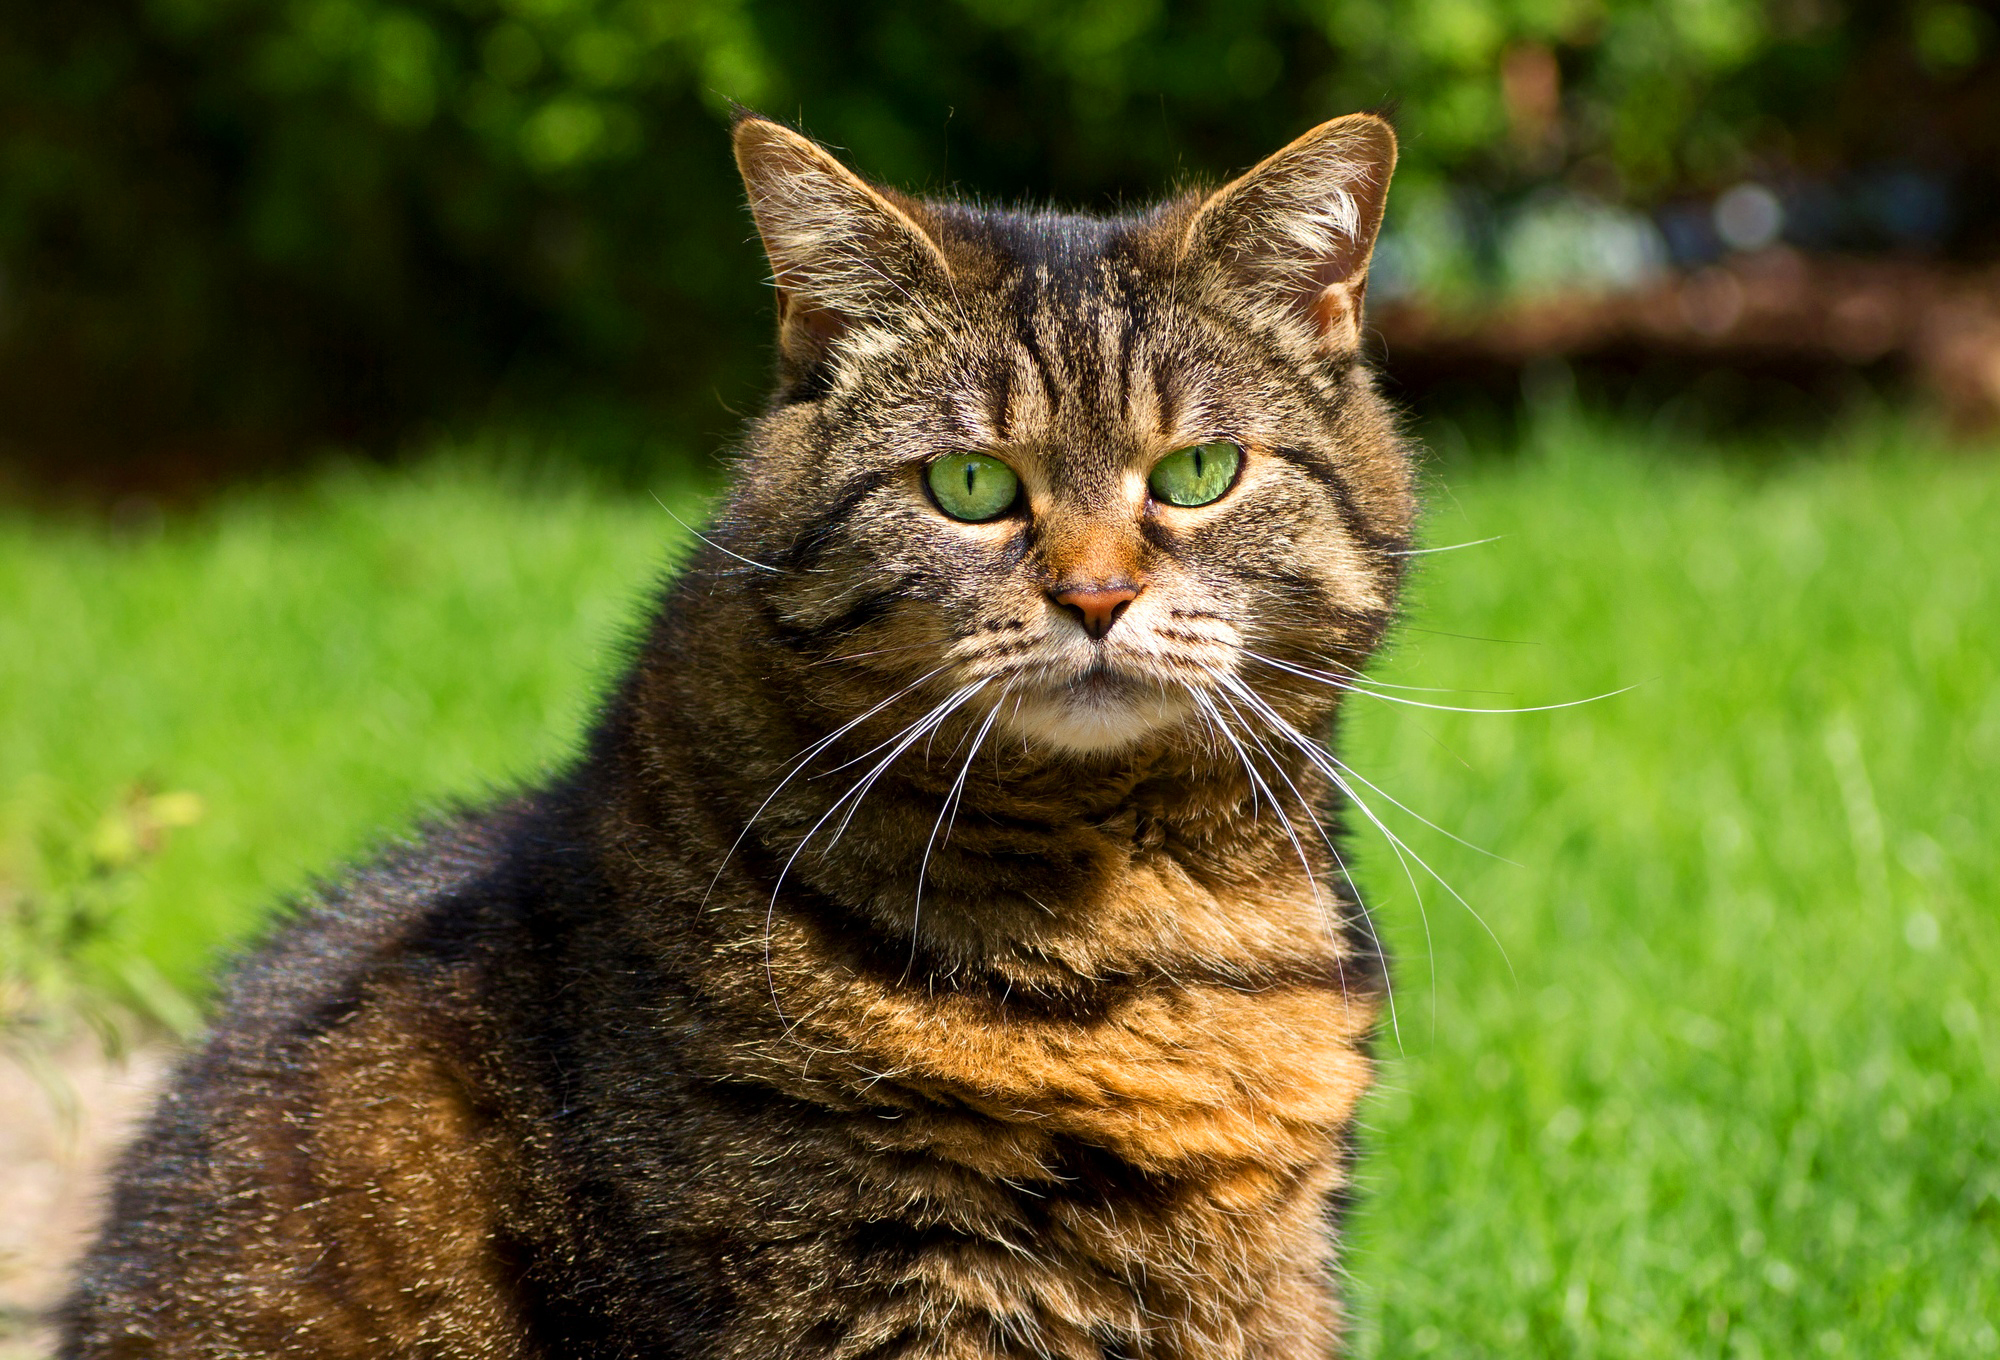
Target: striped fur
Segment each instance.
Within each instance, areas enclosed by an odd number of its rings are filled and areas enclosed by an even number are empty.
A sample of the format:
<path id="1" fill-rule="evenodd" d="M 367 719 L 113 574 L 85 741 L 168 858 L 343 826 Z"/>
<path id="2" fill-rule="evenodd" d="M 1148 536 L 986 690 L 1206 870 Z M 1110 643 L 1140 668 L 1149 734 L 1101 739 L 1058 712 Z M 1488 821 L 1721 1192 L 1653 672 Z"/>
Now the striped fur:
<path id="1" fill-rule="evenodd" d="M 1111 220 L 923 202 L 869 186 L 798 134 L 753 117 L 738 124 L 737 151 L 780 296 L 778 394 L 750 431 L 735 488 L 700 552 L 667 593 L 578 762 L 550 786 L 462 819 L 330 888 L 240 970 L 205 1048 L 192 1056 L 119 1172 L 109 1221 L 70 1302 L 65 1356 L 1161 1357 L 1322 1357 L 1337 1347 L 1336 1234 L 1384 968 L 1336 858 L 1330 772 L 1300 742 L 1330 729 L 1340 688 L 1312 678 L 1361 666 L 1392 617 L 1413 509 L 1407 455 L 1356 347 L 1366 264 L 1395 152 L 1386 124 L 1360 116 L 1324 125 L 1223 189 Z M 984 525 L 948 519 L 924 490 L 925 464 L 950 451 L 992 452 L 1019 473 L 1022 504 Z M 1173 448 L 1222 439 L 1245 450 L 1235 488 L 1198 509 L 1153 504 L 1146 471 Z M 1113 581 L 1138 591 L 1112 628 L 1094 640 L 1054 593 Z"/>

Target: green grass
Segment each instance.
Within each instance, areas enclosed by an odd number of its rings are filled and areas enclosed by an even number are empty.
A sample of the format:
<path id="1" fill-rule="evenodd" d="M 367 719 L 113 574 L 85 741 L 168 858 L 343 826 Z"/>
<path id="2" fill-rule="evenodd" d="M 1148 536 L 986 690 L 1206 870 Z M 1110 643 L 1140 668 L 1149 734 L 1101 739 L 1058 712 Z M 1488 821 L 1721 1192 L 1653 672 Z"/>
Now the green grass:
<path id="1" fill-rule="evenodd" d="M 1391 820 L 1471 906 L 1426 883 L 1423 912 L 1377 836 L 1362 849 L 1379 919 L 1398 955 L 1397 1034 L 1386 1041 L 1351 1240 L 1361 1353 L 1369 1356 L 1976 1356 L 2000 1351 L 2000 727 L 2000 463 L 1894 426 L 1834 447 L 1733 463 L 1616 427 L 1553 422 L 1514 457 L 1438 468 L 1429 541 L 1504 538 L 1422 560 L 1412 617 L 1379 677 L 1453 692 L 1406 696 L 1449 704 L 1534 705 L 1631 690 L 1557 712 L 1471 716 L 1359 701 L 1346 737 L 1349 761 L 1391 795 L 1513 864 L 1481 856 L 1390 811 Z M 415 477 L 349 471 L 295 493 L 246 495 L 141 541 L 17 517 L 0 523 L 0 934 L 16 998 L 115 995 L 180 1020 L 216 950 L 252 930 L 270 900 L 441 802 L 533 775 L 567 749 L 647 580 L 680 532 L 653 500 L 541 487 L 447 463 Z"/>
<path id="2" fill-rule="evenodd" d="M 1382 679 L 1503 693 L 1410 696 L 1455 703 L 1546 704 L 1637 686 L 1604 701 L 1548 713 L 1477 717 L 1369 703 L 1356 720 L 1349 757 L 1368 777 L 1441 825 L 1516 862 L 1502 865 L 1433 835 L 1410 837 L 1492 929 L 1434 887 L 1426 892 L 1429 942 L 1395 864 L 1376 847 L 1368 876 L 1401 957 L 1400 1026 L 1373 1109 L 1356 1259 L 1372 1355 L 1973 1356 L 2000 1348 L 2000 921 L 2000 468 L 1989 458 L 1861 447 L 1745 472 L 1676 451 L 1620 449 L 1613 430 L 1574 428 L 1553 432 L 1519 464 L 1447 470 L 1430 541 L 1506 537 L 1426 560 L 1413 623 Z"/>
<path id="3" fill-rule="evenodd" d="M 569 751 L 644 597 L 685 532 L 656 500 L 569 488 L 459 459 L 400 476 L 356 468 L 333 472 L 300 490 L 244 494 L 136 540 L 71 523 L 0 519 L 0 982 L 11 980 L 18 1010 L 51 1000 L 110 998 L 184 1029 L 218 952 L 252 932 L 278 895 L 300 892 L 318 875 L 441 809 L 536 776 Z M 691 521 L 699 507 L 682 497 L 675 507 Z"/>

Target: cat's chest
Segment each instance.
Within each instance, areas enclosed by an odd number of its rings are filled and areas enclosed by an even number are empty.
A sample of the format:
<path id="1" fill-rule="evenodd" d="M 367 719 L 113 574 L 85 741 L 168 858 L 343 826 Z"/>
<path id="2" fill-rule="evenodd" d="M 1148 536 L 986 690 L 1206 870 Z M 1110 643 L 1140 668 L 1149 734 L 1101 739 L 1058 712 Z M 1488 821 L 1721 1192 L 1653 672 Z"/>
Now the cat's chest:
<path id="1" fill-rule="evenodd" d="M 887 1177 L 896 1187 L 892 1213 L 959 1222 L 963 1230 L 918 1266 L 943 1315 L 1004 1299 L 1003 1313 L 1052 1320 L 1049 1353 L 1196 1356 L 1325 1355 L 1334 1324 L 1319 1286 L 1326 1260 L 1324 1204 L 1343 1182 L 1345 1131 L 1371 1076 L 1364 1043 L 1373 1016 L 1372 993 L 1342 992 L 1337 975 L 1282 978 L 1256 989 L 1191 978 L 1138 985 L 1090 1015 L 1043 1013 L 960 994 L 921 998 L 856 979 L 795 1023 L 794 1040 L 811 1046 L 814 1080 L 854 1101 L 842 1137 L 886 1155 L 866 1178 Z M 1276 1299 L 1288 1324 L 1266 1335 Z"/>
<path id="2" fill-rule="evenodd" d="M 909 1000 L 860 987 L 819 1014 L 812 1025 L 859 1069 L 973 1111 L 996 1124 L 1100 1145 L 1139 1167 L 1166 1169 L 1193 1161 L 1290 1165 L 1315 1161 L 1325 1143 L 1350 1117 L 1371 1076 L 1363 1042 L 1373 1018 L 1372 999 L 1348 995 L 1316 978 L 1247 991 L 1219 982 L 1191 985 L 1165 982 L 1139 987 L 1091 1017 L 1027 1014 L 960 998 Z"/>
<path id="3" fill-rule="evenodd" d="M 981 992 L 911 987 L 892 977 L 849 972 L 820 975 L 794 994 L 787 1043 L 815 1055 L 811 1066 L 820 1079 L 878 1089 L 885 1083 L 993 1125 L 997 1136 L 1064 1137 L 1103 1147 L 1136 1166 L 1164 1170 L 1191 1162 L 1299 1165 L 1314 1161 L 1351 1116 L 1371 1077 L 1366 1045 L 1378 998 L 1363 971 L 1330 953 L 1272 968 L 1184 967 L 1111 986 L 1084 1005 L 1043 1007 Z"/>

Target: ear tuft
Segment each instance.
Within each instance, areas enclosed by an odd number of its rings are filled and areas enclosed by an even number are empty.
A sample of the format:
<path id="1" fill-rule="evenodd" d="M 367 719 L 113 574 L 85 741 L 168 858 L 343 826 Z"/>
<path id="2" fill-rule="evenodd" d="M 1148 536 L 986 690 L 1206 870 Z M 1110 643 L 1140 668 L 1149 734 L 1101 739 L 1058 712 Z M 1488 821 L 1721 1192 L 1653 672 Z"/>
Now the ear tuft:
<path id="1" fill-rule="evenodd" d="M 1322 352 L 1346 355 L 1358 349 L 1367 272 L 1397 155 L 1394 133 L 1385 120 L 1370 114 L 1357 114 L 1323 123 L 1214 193 L 1196 209 L 1183 237 L 1182 260 L 1231 305 L 1254 321 L 1294 332 Z"/>
<path id="2" fill-rule="evenodd" d="M 935 301 L 950 294 L 951 272 L 938 247 L 905 207 L 871 186 L 813 141 L 777 122 L 739 110 L 732 133 L 736 158 L 779 293 L 781 348 L 788 360 L 808 365 L 821 359 L 832 342 L 851 328 L 871 321 L 908 323 L 935 313 Z"/>

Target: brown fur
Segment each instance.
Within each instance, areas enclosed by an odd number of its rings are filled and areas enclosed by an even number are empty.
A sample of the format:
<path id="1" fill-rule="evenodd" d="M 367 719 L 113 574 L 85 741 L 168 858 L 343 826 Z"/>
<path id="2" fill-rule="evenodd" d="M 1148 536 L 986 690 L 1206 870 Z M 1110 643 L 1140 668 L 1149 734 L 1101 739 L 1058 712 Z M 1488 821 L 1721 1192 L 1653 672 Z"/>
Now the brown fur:
<path id="1" fill-rule="evenodd" d="M 333 889 L 254 958 L 121 1172 L 110 1221 L 72 1300 L 66 1355 L 1224 1357 L 1324 1356 L 1339 1336 L 1334 1233 L 1383 985 L 1380 957 L 1335 856 L 1333 767 L 1306 751 L 1391 617 L 1412 510 L 1407 458 L 1356 350 L 1367 260 L 1395 152 L 1386 124 L 1361 116 L 1320 127 L 1222 190 L 1118 220 L 990 213 L 875 190 L 800 136 L 756 118 L 739 123 L 736 146 L 779 289 L 779 395 L 753 429 L 730 503 L 662 606 L 576 768 L 549 788 L 464 819 Z M 953 450 L 993 451 L 1020 475 L 1022 501 L 987 524 L 951 521 L 923 489 L 924 466 Z M 1223 438 L 1245 450 L 1237 485 L 1210 507 L 1155 505 L 1146 470 L 1172 449 Z M 1112 580 L 1140 593 L 1104 638 L 1086 637 L 1054 594 Z"/>

